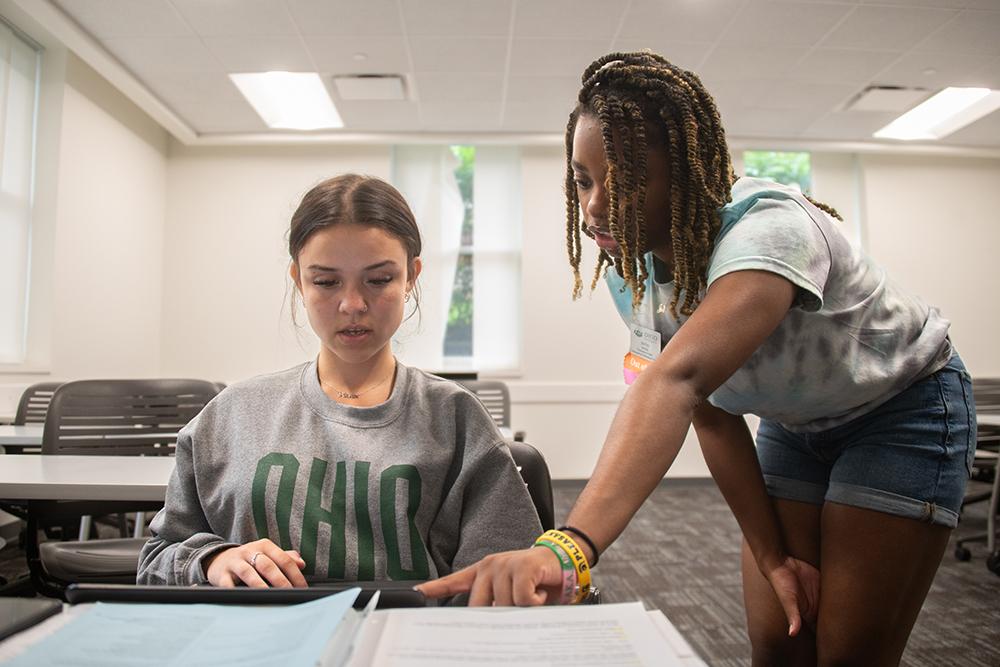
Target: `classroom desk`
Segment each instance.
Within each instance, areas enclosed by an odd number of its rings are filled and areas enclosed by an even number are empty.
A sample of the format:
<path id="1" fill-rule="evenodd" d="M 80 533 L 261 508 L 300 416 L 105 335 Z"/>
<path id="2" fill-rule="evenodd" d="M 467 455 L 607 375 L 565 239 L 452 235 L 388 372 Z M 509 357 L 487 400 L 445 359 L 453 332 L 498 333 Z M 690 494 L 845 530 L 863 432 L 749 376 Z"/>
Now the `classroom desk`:
<path id="1" fill-rule="evenodd" d="M 0 447 L 8 445 L 15 446 L 40 446 L 42 442 L 44 427 L 42 424 L 31 424 L 15 426 L 7 424 L 0 424 Z M 500 427 L 500 431 L 504 438 L 509 439 L 513 438 L 513 432 L 511 428 L 507 427 Z M 157 435 L 156 438 L 162 439 L 162 435 Z"/>
<path id="2" fill-rule="evenodd" d="M 42 424 L 29 424 L 25 425 L 0 425 L 0 447 L 5 446 L 40 446 L 42 442 L 44 427 Z"/>
<path id="3" fill-rule="evenodd" d="M 88 500 L 163 501 L 166 487 L 174 467 L 174 458 L 168 457 L 47 455 L 4 455 L 0 467 L 0 500 Z"/>

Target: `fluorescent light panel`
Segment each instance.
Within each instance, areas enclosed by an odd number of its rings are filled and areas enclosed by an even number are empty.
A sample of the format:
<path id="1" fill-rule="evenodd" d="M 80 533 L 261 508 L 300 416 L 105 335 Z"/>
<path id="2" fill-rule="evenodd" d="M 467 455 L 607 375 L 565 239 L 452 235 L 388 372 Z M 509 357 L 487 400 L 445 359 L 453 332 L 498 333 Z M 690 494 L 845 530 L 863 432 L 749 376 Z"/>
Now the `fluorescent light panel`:
<path id="1" fill-rule="evenodd" d="M 1000 92 L 985 88 L 968 88 L 948 87 L 896 119 L 886 126 L 874 133 L 873 137 L 885 139 L 916 140 L 934 140 L 939 139 L 991 113 L 1000 107 Z"/>
<path id="2" fill-rule="evenodd" d="M 311 130 L 343 127 L 343 122 L 320 77 L 317 73 L 273 72 L 228 74 L 230 78 L 251 105 L 269 127 L 278 129 Z"/>

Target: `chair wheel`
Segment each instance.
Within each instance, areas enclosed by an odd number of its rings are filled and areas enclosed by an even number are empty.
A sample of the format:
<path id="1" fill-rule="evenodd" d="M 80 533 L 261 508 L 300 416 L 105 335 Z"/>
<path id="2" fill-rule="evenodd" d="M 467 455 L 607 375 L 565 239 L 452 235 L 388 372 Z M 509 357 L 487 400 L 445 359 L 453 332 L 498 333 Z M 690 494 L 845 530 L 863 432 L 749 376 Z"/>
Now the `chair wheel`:
<path id="1" fill-rule="evenodd" d="M 988 569 L 996 575 L 1000 576 L 1000 551 L 996 551 L 987 558 L 986 563 Z"/>
<path id="2" fill-rule="evenodd" d="M 970 550 L 966 548 L 958 545 L 955 549 L 954 555 L 957 560 L 965 562 L 971 560 L 971 554 Z"/>

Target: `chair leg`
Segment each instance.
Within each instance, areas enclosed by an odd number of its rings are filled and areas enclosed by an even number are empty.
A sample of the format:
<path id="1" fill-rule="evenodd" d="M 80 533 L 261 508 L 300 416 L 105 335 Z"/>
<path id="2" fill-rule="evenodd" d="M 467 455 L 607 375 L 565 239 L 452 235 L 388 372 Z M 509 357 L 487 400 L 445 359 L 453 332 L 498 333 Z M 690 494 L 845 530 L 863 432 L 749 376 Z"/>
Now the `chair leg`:
<path id="1" fill-rule="evenodd" d="M 80 520 L 79 534 L 78 539 L 80 541 L 85 541 L 89 539 L 92 525 L 92 517 L 89 515 L 83 515 Z"/>
<path id="2" fill-rule="evenodd" d="M 134 526 L 133 537 L 137 538 L 141 538 L 143 536 L 145 524 L 145 513 L 140 511 L 135 513 L 135 522 Z"/>
<path id="3" fill-rule="evenodd" d="M 989 553 L 993 554 L 997 552 L 996 534 L 997 528 L 996 522 L 998 510 L 1000 512 L 1000 464 L 999 462 L 994 473 L 989 512 L 987 519 L 987 546 Z"/>

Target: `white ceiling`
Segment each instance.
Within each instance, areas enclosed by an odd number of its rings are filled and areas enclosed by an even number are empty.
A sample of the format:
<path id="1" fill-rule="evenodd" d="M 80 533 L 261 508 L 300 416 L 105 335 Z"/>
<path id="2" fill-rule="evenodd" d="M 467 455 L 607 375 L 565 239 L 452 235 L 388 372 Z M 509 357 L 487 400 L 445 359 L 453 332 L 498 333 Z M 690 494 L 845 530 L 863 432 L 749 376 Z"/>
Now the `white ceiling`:
<path id="1" fill-rule="evenodd" d="M 349 133 L 391 132 L 562 133 L 585 65 L 606 52 L 649 48 L 700 74 L 717 101 L 730 137 L 802 140 L 866 141 L 896 113 L 843 111 L 844 104 L 868 85 L 915 86 L 932 93 L 947 85 L 1000 87 L 1000 0 L 621 0 L 50 0 L 53 5 L 93 38 L 198 135 L 268 132 L 228 78 L 226 73 L 275 70 L 318 71 L 328 80 L 335 75 L 374 73 L 404 75 L 410 97 L 408 101 L 347 102 L 335 99 Z M 1000 147 L 999 111 L 937 143 L 956 146 Z"/>

